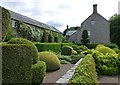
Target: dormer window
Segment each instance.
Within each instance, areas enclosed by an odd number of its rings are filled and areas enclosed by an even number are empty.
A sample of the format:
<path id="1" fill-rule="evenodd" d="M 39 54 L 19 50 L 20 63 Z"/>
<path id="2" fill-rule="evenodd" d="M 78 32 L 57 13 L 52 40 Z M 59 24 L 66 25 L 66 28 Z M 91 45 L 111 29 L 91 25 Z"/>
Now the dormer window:
<path id="1" fill-rule="evenodd" d="M 95 20 L 91 20 L 91 24 L 94 25 L 95 24 Z"/>

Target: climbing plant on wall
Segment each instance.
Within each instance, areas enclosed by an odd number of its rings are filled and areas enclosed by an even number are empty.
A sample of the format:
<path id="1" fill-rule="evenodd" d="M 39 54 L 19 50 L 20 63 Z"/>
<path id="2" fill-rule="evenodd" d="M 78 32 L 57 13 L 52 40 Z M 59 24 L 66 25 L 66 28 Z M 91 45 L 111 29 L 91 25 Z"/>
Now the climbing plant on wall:
<path id="1" fill-rule="evenodd" d="M 42 38 L 43 34 L 43 30 L 40 28 L 33 26 L 31 26 L 20 21 L 18 21 L 18 26 L 17 30 L 18 36 L 25 38 L 32 41 L 36 41 L 40 42 Z"/>
<path id="2" fill-rule="evenodd" d="M 8 10 L 4 8 L 2 8 L 2 41 L 7 41 L 11 39 L 11 38 L 15 36 L 13 34 L 12 31 L 12 27 L 11 20 L 11 16 Z"/>

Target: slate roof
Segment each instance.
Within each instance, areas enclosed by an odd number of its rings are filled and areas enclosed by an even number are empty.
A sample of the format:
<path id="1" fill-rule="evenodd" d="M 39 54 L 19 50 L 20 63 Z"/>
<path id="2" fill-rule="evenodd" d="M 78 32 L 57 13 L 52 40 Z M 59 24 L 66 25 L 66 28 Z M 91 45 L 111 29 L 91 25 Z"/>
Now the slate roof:
<path id="1" fill-rule="evenodd" d="M 76 32 L 78 30 L 71 30 L 67 31 L 66 35 L 69 36 Z"/>
<path id="2" fill-rule="evenodd" d="M 44 23 L 38 21 L 28 17 L 14 12 L 9 10 L 9 11 L 11 15 L 11 17 L 12 19 L 22 21 L 28 24 L 29 24 L 40 27 L 48 29 L 56 32 L 61 33 L 61 32 L 54 27 Z"/>

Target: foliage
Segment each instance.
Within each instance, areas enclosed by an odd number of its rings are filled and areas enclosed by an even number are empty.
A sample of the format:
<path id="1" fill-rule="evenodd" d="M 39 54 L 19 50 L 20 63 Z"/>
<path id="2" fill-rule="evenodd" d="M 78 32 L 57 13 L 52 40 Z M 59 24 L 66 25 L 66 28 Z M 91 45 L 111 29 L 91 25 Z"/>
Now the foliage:
<path id="1" fill-rule="evenodd" d="M 66 60 L 60 60 L 61 64 L 69 64 L 71 63 Z"/>
<path id="2" fill-rule="evenodd" d="M 37 41 L 40 42 L 42 38 L 43 34 L 43 29 L 29 25 L 20 21 L 18 21 L 18 27 L 17 32 L 20 37 L 33 41 Z"/>
<path id="3" fill-rule="evenodd" d="M 86 46 L 89 44 L 87 43 L 91 43 L 90 42 L 88 38 L 88 34 L 87 30 L 84 30 L 82 34 L 82 36 L 81 43 Z"/>
<path id="4" fill-rule="evenodd" d="M 77 51 L 78 54 L 83 51 L 88 50 L 88 48 L 86 46 L 82 45 L 80 46 L 76 45 L 72 45 L 73 49 L 76 51 Z"/>
<path id="5" fill-rule="evenodd" d="M 39 52 L 39 59 L 45 62 L 46 64 L 46 70 L 49 71 L 54 71 L 59 69 L 60 67 L 60 61 L 55 53 L 48 51 L 42 51 L 44 52 Z"/>
<path id="6" fill-rule="evenodd" d="M 108 47 L 101 47 L 97 49 L 96 50 L 104 54 L 108 53 L 111 54 L 116 54 L 116 52 Z"/>
<path id="7" fill-rule="evenodd" d="M 102 54 L 101 52 L 94 50 L 96 51 L 93 51 L 92 55 L 94 59 L 96 64 L 96 68 L 99 75 L 100 74 L 111 75 L 118 74 L 118 58 L 117 54 L 111 54 L 105 53 L 107 54 Z"/>
<path id="8" fill-rule="evenodd" d="M 32 65 L 32 85 L 40 85 L 43 81 L 45 77 L 46 73 L 46 66 L 45 62 L 41 61 L 38 61 L 36 64 Z"/>
<path id="9" fill-rule="evenodd" d="M 97 50 L 102 47 L 106 47 L 102 44 L 98 44 L 95 49 Z"/>
<path id="10" fill-rule="evenodd" d="M 90 49 L 95 49 L 98 44 L 89 44 L 86 46 Z"/>
<path id="11" fill-rule="evenodd" d="M 78 53 L 74 50 L 73 49 L 71 46 L 66 46 L 62 48 L 61 51 L 61 55 L 68 55 L 68 56 L 73 54 L 77 54 Z"/>
<path id="12" fill-rule="evenodd" d="M 70 56 L 71 60 L 70 64 L 71 63 L 74 64 L 82 58 L 85 56 L 82 54 L 78 54 L 80 55 L 72 55 Z"/>
<path id="13" fill-rule="evenodd" d="M 11 38 L 15 36 L 13 34 L 12 31 L 12 27 L 11 20 L 11 16 L 8 10 L 4 8 L 2 8 L 2 33 L 1 31 L 2 35 L 2 40 L 0 40 L 1 41 L 7 41 L 11 39 Z"/>
<path id="14" fill-rule="evenodd" d="M 110 18 L 109 22 L 110 20 L 110 39 L 112 43 L 116 43 L 120 48 L 120 38 L 119 40 L 120 36 L 120 15 L 116 15 L 118 16 L 114 16 L 111 18 Z"/>
<path id="15" fill-rule="evenodd" d="M 33 55 L 34 57 L 34 48 L 33 50 L 31 46 L 26 44 L 27 45 L 23 44 L 25 45 L 21 44 L 2 44 L 2 46 L 1 45 L 0 48 L 2 47 L 2 56 L 3 56 L 2 59 L 2 77 L 3 81 L 2 79 L 3 84 L 7 85 L 11 84 L 26 83 L 32 83 L 32 80 L 31 82 L 32 78 L 31 69 L 32 62 L 31 59 Z"/>
<path id="16" fill-rule="evenodd" d="M 94 60 L 90 54 L 86 56 L 85 56 L 81 62 L 75 70 L 75 72 L 71 79 L 70 78 L 69 85 L 79 84 L 78 85 L 80 84 L 81 85 L 87 85 L 85 84 L 90 85 L 96 85 L 97 81 L 97 75 L 96 71 L 95 64 Z"/>
<path id="17" fill-rule="evenodd" d="M 38 52 L 45 51 L 49 51 L 49 50 L 53 51 L 57 53 L 61 51 L 61 43 L 42 43 L 36 42 L 34 43 L 38 50 Z"/>
<path id="18" fill-rule="evenodd" d="M 7 42 L 9 43 L 7 44 L 27 44 L 31 46 L 34 51 L 34 55 L 32 57 L 33 63 L 36 63 L 38 60 L 38 52 L 36 47 L 31 41 L 21 38 L 13 38 Z"/>

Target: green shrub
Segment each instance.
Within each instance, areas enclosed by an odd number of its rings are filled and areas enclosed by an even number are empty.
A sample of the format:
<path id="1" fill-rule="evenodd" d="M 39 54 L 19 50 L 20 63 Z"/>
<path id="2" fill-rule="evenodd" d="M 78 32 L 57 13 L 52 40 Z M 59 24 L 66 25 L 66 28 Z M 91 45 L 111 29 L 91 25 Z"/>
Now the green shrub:
<path id="1" fill-rule="evenodd" d="M 47 51 L 42 51 L 44 52 L 39 52 L 39 59 L 45 62 L 46 64 L 46 69 L 47 71 L 51 71 L 58 70 L 60 67 L 60 61 L 55 53 Z"/>
<path id="2" fill-rule="evenodd" d="M 41 61 L 38 61 L 36 64 L 32 65 L 32 84 L 35 85 L 40 85 L 44 79 L 46 74 L 46 66 L 45 62 Z"/>
<path id="3" fill-rule="evenodd" d="M 13 38 L 7 42 L 9 43 L 7 44 L 27 44 L 31 46 L 32 48 L 33 50 L 34 48 L 34 55 L 32 56 L 33 60 L 33 63 L 36 63 L 38 60 L 38 52 L 36 47 L 31 41 L 21 38 Z"/>
<path id="4" fill-rule="evenodd" d="M 61 64 L 69 64 L 71 63 L 66 60 L 60 60 Z"/>
<path id="5" fill-rule="evenodd" d="M 6 85 L 7 83 L 8 85 L 12 83 L 12 84 L 25 83 L 32 83 L 32 76 L 31 71 L 32 59 L 31 61 L 32 56 L 34 56 L 35 55 L 34 50 L 30 45 L 22 44 L 3 44 L 1 47 L 0 45 L 0 49 L 2 46 L 2 80 L 3 78 L 2 83 Z"/>
<path id="6" fill-rule="evenodd" d="M 71 56 L 59 55 L 58 59 L 59 58 L 61 60 L 65 60 L 69 62 L 72 62 Z"/>
<path id="7" fill-rule="evenodd" d="M 74 64 L 82 58 L 85 56 L 81 54 L 77 55 L 72 55 L 70 56 L 71 60 L 71 63 Z"/>
<path id="8" fill-rule="evenodd" d="M 77 52 L 73 50 L 73 48 L 69 46 L 66 46 L 61 49 L 61 54 L 64 55 L 68 55 L 68 56 L 73 54 L 77 54 Z"/>
<path id="9" fill-rule="evenodd" d="M 95 49 L 98 44 L 89 44 L 86 46 L 90 49 Z"/>
<path id="10" fill-rule="evenodd" d="M 78 53 L 76 54 L 81 54 L 79 53 L 88 49 L 86 46 L 82 45 L 80 46 L 76 45 L 72 45 L 72 48 Z"/>
<path id="11" fill-rule="evenodd" d="M 61 51 L 61 43 L 42 43 L 36 42 L 38 43 L 34 43 L 38 50 L 38 52 L 45 51 L 49 51 L 49 50 L 53 51 L 57 53 Z"/>
<path id="12" fill-rule="evenodd" d="M 61 48 L 67 46 L 72 46 L 74 44 L 72 43 L 61 43 Z"/>
<path id="13" fill-rule="evenodd" d="M 110 53 L 116 54 L 116 52 L 108 47 L 99 47 L 101 48 L 97 48 L 96 50 L 104 54 L 109 53 Z"/>
<path id="14" fill-rule="evenodd" d="M 94 51 L 92 54 L 93 57 L 95 61 L 96 65 L 96 67 L 98 74 L 102 74 L 111 75 L 118 74 L 118 62 L 119 62 L 117 54 L 110 54 L 106 53 L 105 55 L 98 51 Z"/>
<path id="15" fill-rule="evenodd" d="M 106 47 L 102 44 L 98 44 L 95 49 L 97 50 L 102 47 Z"/>
<path id="16" fill-rule="evenodd" d="M 70 78 L 69 85 L 75 85 L 73 84 L 82 85 L 87 85 L 85 84 L 90 85 L 96 85 L 97 83 L 97 75 L 95 65 L 94 60 L 91 55 L 86 55 L 88 56 L 85 56 L 81 62 L 75 70 L 75 72 L 71 79 Z"/>
<path id="17" fill-rule="evenodd" d="M 115 48 L 119 48 L 116 44 L 112 43 L 108 44 L 106 44 L 104 45 L 112 49 Z"/>

